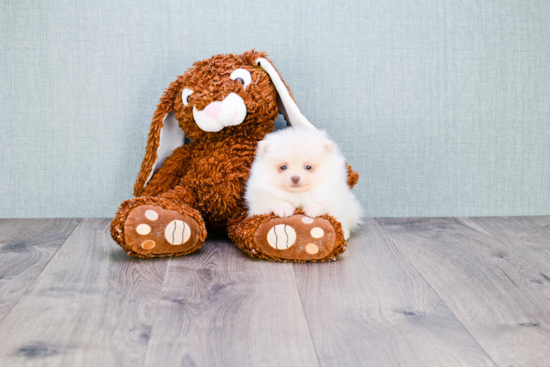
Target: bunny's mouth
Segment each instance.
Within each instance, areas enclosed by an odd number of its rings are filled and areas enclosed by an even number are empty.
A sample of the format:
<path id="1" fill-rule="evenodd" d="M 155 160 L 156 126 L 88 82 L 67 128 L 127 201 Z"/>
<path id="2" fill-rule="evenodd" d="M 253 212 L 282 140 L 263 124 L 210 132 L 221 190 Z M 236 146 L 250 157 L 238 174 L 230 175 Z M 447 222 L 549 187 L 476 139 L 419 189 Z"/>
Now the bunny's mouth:
<path id="1" fill-rule="evenodd" d="M 197 110 L 197 108 L 193 105 L 193 115 L 195 122 L 202 131 L 209 132 L 217 132 L 228 126 L 235 126 L 241 124 L 244 120 L 247 113 L 247 109 L 243 99 L 235 93 L 231 93 L 221 101 L 212 102 L 201 111 Z"/>

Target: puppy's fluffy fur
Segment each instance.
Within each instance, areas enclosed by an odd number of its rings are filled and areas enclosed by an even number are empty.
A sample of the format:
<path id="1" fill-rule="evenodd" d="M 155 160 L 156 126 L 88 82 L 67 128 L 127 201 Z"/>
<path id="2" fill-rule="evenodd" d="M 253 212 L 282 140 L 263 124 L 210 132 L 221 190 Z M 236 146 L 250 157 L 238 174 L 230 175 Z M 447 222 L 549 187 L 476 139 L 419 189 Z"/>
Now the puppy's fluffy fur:
<path id="1" fill-rule="evenodd" d="M 296 208 L 302 208 L 308 217 L 316 217 L 327 213 L 337 219 L 342 225 L 345 238 L 349 238 L 350 232 L 358 223 L 361 216 L 361 207 L 347 183 L 348 175 L 346 161 L 337 145 L 329 139 L 325 131 L 303 128 L 287 128 L 267 135 L 259 144 L 246 187 L 245 198 L 249 210 L 247 215 L 266 214 L 273 212 L 280 217 L 292 216 Z"/>

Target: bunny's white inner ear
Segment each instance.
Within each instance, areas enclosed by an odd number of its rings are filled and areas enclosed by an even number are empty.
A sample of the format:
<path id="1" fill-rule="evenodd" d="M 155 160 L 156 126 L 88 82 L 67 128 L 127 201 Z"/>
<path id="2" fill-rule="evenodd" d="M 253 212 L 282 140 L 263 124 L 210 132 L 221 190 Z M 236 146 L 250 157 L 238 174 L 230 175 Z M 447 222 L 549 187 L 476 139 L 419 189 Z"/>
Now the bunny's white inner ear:
<path id="1" fill-rule="evenodd" d="M 174 150 L 184 144 L 185 136 L 184 132 L 180 128 L 174 112 L 167 113 L 163 120 L 163 126 L 160 133 L 159 145 L 157 149 L 157 157 L 151 168 L 151 171 L 145 183 L 144 187 L 146 186 L 153 176 L 156 171 L 162 166 L 166 158 L 171 155 Z"/>
<path id="2" fill-rule="evenodd" d="M 264 58 L 257 58 L 256 64 L 260 65 L 269 75 L 277 91 L 278 95 L 279 109 L 289 123 L 294 127 L 298 127 L 315 128 L 305 117 L 300 111 L 297 105 L 294 101 L 278 73 L 268 60 Z"/>

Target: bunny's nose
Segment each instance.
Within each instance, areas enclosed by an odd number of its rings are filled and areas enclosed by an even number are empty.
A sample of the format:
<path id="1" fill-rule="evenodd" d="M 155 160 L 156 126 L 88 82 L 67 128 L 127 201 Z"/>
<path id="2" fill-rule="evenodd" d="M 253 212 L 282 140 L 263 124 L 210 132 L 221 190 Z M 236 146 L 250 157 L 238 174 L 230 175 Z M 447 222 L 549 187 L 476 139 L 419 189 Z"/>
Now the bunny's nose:
<path id="1" fill-rule="evenodd" d="M 208 104 L 204 110 L 203 111 L 207 116 L 211 118 L 216 119 L 220 113 L 222 108 L 222 102 L 213 102 L 209 104 Z"/>
<path id="2" fill-rule="evenodd" d="M 297 184 L 299 182 L 300 178 L 299 176 L 292 176 L 291 179 L 294 184 Z"/>

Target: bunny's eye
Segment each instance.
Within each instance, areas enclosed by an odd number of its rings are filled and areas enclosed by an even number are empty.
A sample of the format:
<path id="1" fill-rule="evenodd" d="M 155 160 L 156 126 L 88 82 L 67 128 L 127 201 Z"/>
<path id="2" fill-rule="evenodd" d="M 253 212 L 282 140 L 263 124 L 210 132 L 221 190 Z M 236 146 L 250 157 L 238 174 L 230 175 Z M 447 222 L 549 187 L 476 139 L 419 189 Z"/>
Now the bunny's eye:
<path id="1" fill-rule="evenodd" d="M 236 69 L 231 73 L 230 78 L 231 79 L 235 81 L 239 81 L 243 84 L 243 88 L 246 89 L 249 84 L 250 86 L 251 80 L 251 76 L 250 72 L 244 69 Z"/>
<path id="2" fill-rule="evenodd" d="M 280 170 L 282 171 L 286 170 L 287 166 L 286 168 L 286 165 L 282 165 L 281 167 L 280 165 Z"/>
<path id="3" fill-rule="evenodd" d="M 189 104 L 189 98 L 193 92 L 193 91 L 187 88 L 184 88 L 182 92 L 182 101 L 185 107 L 186 106 Z"/>
<path id="4" fill-rule="evenodd" d="M 313 168 L 309 165 L 306 165 L 305 168 L 306 170 L 310 170 Z"/>

